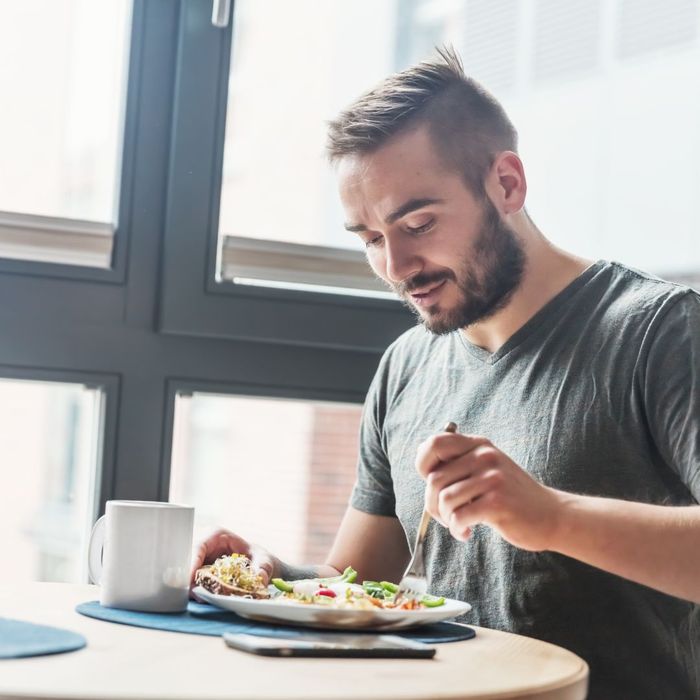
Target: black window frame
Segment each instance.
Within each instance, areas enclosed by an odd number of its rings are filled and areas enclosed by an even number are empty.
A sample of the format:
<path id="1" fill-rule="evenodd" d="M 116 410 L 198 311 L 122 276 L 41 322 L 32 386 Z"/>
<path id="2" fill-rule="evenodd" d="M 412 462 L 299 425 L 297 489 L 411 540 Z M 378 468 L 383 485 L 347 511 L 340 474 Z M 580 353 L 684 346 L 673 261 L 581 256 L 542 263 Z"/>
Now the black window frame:
<path id="1" fill-rule="evenodd" d="M 95 517 L 110 499 L 168 500 L 175 396 L 180 391 L 361 403 L 385 346 L 409 324 L 410 315 L 395 302 L 215 284 L 213 274 L 212 244 L 215 239 L 231 31 L 212 27 L 210 0 L 134 0 L 118 222 L 113 268 L 108 270 L 0 259 L 0 297 L 11 302 L 1 305 L 0 377 L 78 382 L 102 388 L 105 398 Z M 200 135 L 201 122 L 188 121 L 189 89 L 199 81 L 210 102 L 200 107 L 209 131 Z M 191 189 L 183 181 L 187 158 L 198 165 Z M 183 204 L 197 213 L 193 223 L 179 220 Z M 9 480 L 17 464 L 3 466 L 3 477 Z M 214 70 L 197 58 L 199 53 L 215 63 Z"/>
<path id="2" fill-rule="evenodd" d="M 381 351 L 413 322 L 411 314 L 394 300 L 272 288 L 216 281 L 217 241 L 230 60 L 236 11 L 234 6 L 231 21 L 226 28 L 213 27 L 203 2 L 183 2 L 176 73 L 176 94 L 173 130 L 164 262 L 164 279 L 160 326 L 164 332 L 374 352 Z M 196 261 L 193 276 L 192 261 Z"/>

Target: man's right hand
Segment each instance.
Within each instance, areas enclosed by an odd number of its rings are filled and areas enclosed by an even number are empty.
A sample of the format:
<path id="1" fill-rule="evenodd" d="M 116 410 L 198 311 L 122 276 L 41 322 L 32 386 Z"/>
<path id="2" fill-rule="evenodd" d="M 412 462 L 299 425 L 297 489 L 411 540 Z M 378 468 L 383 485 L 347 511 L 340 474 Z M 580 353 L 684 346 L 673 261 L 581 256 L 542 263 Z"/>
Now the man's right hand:
<path id="1" fill-rule="evenodd" d="M 219 557 L 236 553 L 244 555 L 250 558 L 254 568 L 258 569 L 263 578 L 263 583 L 268 584 L 270 579 L 275 576 L 279 565 L 277 559 L 264 549 L 248 542 L 234 533 L 224 529 L 218 529 L 198 544 L 194 552 L 190 581 L 190 588 L 194 585 L 195 572 L 199 568 L 213 562 Z"/>

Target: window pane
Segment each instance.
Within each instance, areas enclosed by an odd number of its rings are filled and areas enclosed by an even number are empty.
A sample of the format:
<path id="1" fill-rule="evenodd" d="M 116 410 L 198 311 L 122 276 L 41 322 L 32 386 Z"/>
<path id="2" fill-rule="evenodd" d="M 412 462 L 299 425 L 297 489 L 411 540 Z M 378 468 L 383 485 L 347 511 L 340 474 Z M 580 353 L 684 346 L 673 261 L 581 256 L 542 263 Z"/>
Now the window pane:
<path id="1" fill-rule="evenodd" d="M 224 526 L 265 547 L 288 561 L 321 562 L 328 552 L 347 504 L 355 475 L 360 406 L 299 401 L 217 396 L 197 393 L 177 397 L 169 500 L 195 505 L 197 538 L 201 538 L 215 527 Z"/>
<path id="2" fill-rule="evenodd" d="M 94 513 L 97 475 L 97 447 L 100 435 L 101 391 L 76 384 L 50 383 L 34 381 L 0 379 L 0 445 L 2 484 L 0 491 L 0 529 L 3 545 L 0 567 L 16 581 L 56 581 L 83 582 L 87 580 L 84 566 L 87 541 Z"/>
<path id="3" fill-rule="evenodd" d="M 582 255 L 618 259 L 653 272 L 692 279 L 700 267 L 700 247 L 696 243 L 700 212 L 695 204 L 700 186 L 700 90 L 700 23 L 696 0 L 613 0 L 538 0 L 526 4 L 502 0 L 437 1 L 433 0 L 395 0 L 381 3 L 359 0 L 355 3 L 270 0 L 236 2 L 219 235 L 340 247 L 358 246 L 352 235 L 345 232 L 333 176 L 322 155 L 327 119 L 385 76 L 431 55 L 435 45 L 452 44 L 462 55 L 467 72 L 479 80 L 501 100 L 518 128 L 529 185 L 528 211 L 551 240 Z"/>
<path id="4" fill-rule="evenodd" d="M 485 84 L 503 103 L 520 134 L 520 149 L 528 179 L 528 210 L 539 227 L 554 243 L 584 256 L 617 260 L 668 277 L 694 282 L 700 272 L 700 247 L 696 243 L 700 214 L 695 204 L 700 186 L 700 93 L 693 86 L 700 84 L 700 17 L 697 0 L 613 0 L 541 0 L 517 5 L 510 0 L 472 0 L 462 3 L 439 3 L 432 0 L 404 0 L 404 21 L 413 31 L 400 33 L 397 53 L 407 65 L 430 55 L 432 45 L 451 42 L 462 54 L 467 72 Z"/>
<path id="5" fill-rule="evenodd" d="M 131 0 L 37 0 L 22 2 L 0 1 L 0 92 L 3 104 L 0 114 L 0 152 L 3 156 L 0 171 L 0 211 L 111 223 L 115 220 L 128 42 Z"/>
<path id="6" fill-rule="evenodd" d="M 326 123 L 352 98 L 395 68 L 394 41 L 398 3 L 361 0 L 352 3 L 272 0 L 237 0 L 234 9 L 234 35 L 230 77 L 220 220 L 220 234 L 289 242 L 361 249 L 356 237 L 344 230 L 333 178 L 323 152 Z M 362 50 L 358 50 L 358 37 L 362 39 Z"/>

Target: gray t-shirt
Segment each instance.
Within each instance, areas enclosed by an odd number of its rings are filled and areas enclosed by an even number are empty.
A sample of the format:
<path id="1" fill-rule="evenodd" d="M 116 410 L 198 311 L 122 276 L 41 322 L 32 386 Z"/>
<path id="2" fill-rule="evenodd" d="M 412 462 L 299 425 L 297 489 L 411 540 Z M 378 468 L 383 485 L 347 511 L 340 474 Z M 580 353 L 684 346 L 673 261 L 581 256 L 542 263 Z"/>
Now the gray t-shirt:
<path id="1" fill-rule="evenodd" d="M 665 505 L 696 505 L 700 499 L 700 295 L 686 287 L 668 283 L 614 263 L 599 261 L 555 297 L 493 354 L 468 343 L 460 332 L 436 337 L 419 326 L 403 334 L 385 353 L 370 389 L 363 416 L 358 476 L 351 503 L 357 510 L 398 517 L 412 544 L 421 514 L 425 486 L 415 470 L 416 447 L 453 420 L 461 432 L 484 436 L 545 485 L 571 492 Z M 539 638 L 569 648 L 590 663 L 592 700 L 654 699 L 697 700 L 700 696 L 700 607 L 555 553 L 522 551 L 510 545 L 488 526 L 476 526 L 468 542 L 455 541 L 446 529 L 432 521 L 426 543 L 426 563 L 432 593 L 465 600 L 474 606 L 464 621 Z"/>

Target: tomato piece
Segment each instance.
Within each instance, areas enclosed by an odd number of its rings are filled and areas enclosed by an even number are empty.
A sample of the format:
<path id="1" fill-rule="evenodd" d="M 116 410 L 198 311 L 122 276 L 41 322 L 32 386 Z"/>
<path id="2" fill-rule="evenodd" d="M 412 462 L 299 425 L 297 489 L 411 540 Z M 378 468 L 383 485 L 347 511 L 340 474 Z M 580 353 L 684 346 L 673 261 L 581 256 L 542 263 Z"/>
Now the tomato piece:
<path id="1" fill-rule="evenodd" d="M 316 595 L 329 597 L 331 598 L 335 598 L 337 594 L 333 591 L 334 590 L 321 588 L 316 593 Z"/>

